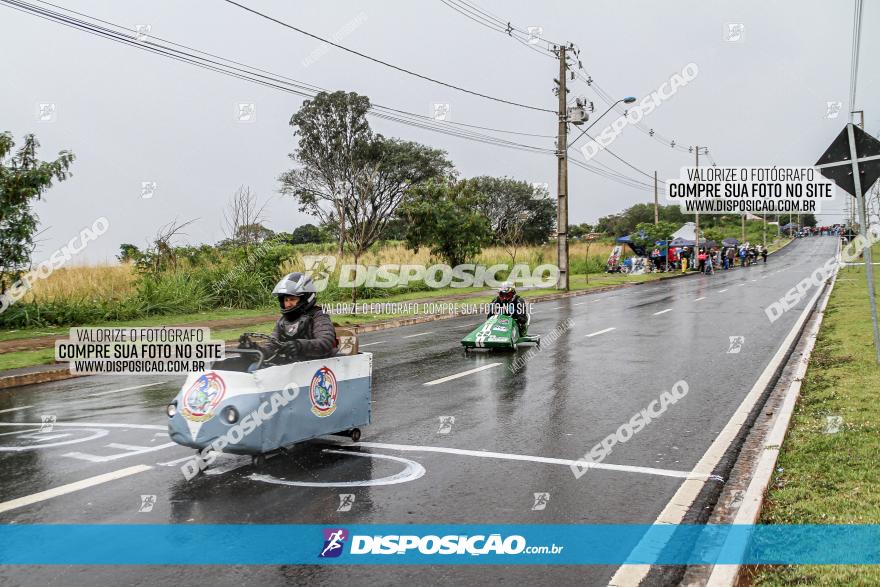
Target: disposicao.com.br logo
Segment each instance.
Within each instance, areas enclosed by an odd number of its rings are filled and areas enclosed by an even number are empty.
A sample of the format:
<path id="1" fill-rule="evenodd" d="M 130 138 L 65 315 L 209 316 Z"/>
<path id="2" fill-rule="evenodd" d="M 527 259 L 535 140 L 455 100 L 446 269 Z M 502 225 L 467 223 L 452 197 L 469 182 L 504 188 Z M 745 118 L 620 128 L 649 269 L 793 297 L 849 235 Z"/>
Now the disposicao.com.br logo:
<path id="1" fill-rule="evenodd" d="M 433 555 L 465 555 L 476 556 L 485 555 L 560 554 L 564 547 L 555 545 L 528 546 L 523 536 L 514 534 L 503 537 L 500 533 L 468 535 L 358 535 L 351 535 L 349 555 L 403 555 L 410 554 Z M 324 543 L 319 558 L 339 557 L 350 534 L 345 529 L 339 528 L 324 529 Z"/>

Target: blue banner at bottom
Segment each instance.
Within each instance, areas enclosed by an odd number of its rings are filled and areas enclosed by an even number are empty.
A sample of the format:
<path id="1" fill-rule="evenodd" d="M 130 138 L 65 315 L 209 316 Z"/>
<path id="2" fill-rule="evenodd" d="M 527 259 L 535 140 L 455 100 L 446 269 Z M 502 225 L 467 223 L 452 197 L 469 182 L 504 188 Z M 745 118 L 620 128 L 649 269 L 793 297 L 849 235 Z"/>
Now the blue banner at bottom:
<path id="1" fill-rule="evenodd" d="M 880 564 L 880 525 L 363 525 L 353 524 L 336 526 L 320 525 L 8 525 L 0 527 L 0 564 L 127 565 L 168 564 L 174 565 L 389 564 L 543 564 L 586 565 L 654 564 L 671 565 L 748 564 Z"/>

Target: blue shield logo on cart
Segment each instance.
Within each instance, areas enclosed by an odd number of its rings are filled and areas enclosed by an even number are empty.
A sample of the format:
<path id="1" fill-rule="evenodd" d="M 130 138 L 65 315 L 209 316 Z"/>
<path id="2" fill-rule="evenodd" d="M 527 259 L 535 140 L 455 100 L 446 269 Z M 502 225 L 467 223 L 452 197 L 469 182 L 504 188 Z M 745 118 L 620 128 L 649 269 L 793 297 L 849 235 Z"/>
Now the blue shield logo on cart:
<path id="1" fill-rule="evenodd" d="M 311 411 L 318 417 L 325 417 L 330 415 L 335 411 L 336 407 L 338 388 L 337 380 L 332 370 L 325 366 L 318 370 L 313 377 L 310 385 L 309 392 L 310 401 L 312 405 Z"/>
<path id="2" fill-rule="evenodd" d="M 226 388 L 223 380 L 217 373 L 209 372 L 199 377 L 183 395 L 181 413 L 186 419 L 196 422 L 203 422 L 213 418 L 214 410 L 224 397 Z"/>

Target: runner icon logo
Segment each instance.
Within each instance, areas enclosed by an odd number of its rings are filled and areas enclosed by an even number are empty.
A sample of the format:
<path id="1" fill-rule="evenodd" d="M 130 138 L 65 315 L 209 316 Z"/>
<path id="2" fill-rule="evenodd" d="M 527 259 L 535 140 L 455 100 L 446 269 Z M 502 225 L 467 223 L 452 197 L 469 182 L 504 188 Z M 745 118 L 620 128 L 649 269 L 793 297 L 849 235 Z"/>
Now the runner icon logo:
<path id="1" fill-rule="evenodd" d="M 39 431 L 41 433 L 47 433 L 52 431 L 55 423 L 56 423 L 56 415 L 41 415 L 41 425 Z"/>
<path id="2" fill-rule="evenodd" d="M 452 416 L 439 416 L 440 426 L 438 430 L 438 434 L 449 434 L 456 419 Z"/>
<path id="3" fill-rule="evenodd" d="M 139 513 L 144 513 L 152 511 L 156 503 L 156 495 L 141 495 L 141 504 L 138 510 Z"/>
<path id="4" fill-rule="evenodd" d="M 534 496 L 534 502 L 532 508 L 533 511 L 538 510 L 544 510 L 548 503 L 550 498 L 550 494 L 545 492 L 537 492 L 533 494 Z"/>
<path id="5" fill-rule="evenodd" d="M 337 509 L 338 512 L 346 512 L 351 510 L 355 499 L 355 494 L 339 494 L 340 503 Z"/>
<path id="6" fill-rule="evenodd" d="M 741 350 L 744 343 L 744 336 L 729 336 L 729 348 L 727 352 L 729 354 L 738 354 Z"/>
<path id="7" fill-rule="evenodd" d="M 323 548 L 319 555 L 319 558 L 329 558 L 338 557 L 342 554 L 345 541 L 348 539 L 348 531 L 340 528 L 323 529 L 324 537 Z"/>

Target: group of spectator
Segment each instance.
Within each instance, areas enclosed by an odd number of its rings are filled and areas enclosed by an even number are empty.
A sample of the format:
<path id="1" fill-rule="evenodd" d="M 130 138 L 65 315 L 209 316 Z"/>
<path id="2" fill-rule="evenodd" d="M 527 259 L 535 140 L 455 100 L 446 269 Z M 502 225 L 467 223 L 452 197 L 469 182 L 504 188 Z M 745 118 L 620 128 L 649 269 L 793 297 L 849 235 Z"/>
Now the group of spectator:
<path id="1" fill-rule="evenodd" d="M 756 263 L 759 257 L 766 263 L 768 252 L 766 248 L 761 245 L 753 245 L 747 242 L 737 246 L 710 247 L 710 248 L 701 247 L 694 258 L 694 247 L 669 247 L 665 252 L 658 247 L 653 250 L 650 257 L 653 271 L 674 271 L 678 270 L 685 272 L 690 268 L 706 274 L 712 274 L 716 268 L 726 270 L 736 266 L 737 262 L 743 267 Z"/>

